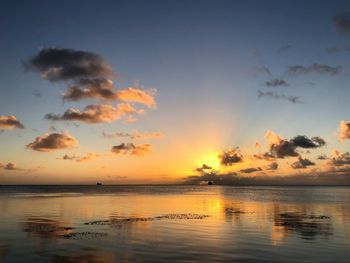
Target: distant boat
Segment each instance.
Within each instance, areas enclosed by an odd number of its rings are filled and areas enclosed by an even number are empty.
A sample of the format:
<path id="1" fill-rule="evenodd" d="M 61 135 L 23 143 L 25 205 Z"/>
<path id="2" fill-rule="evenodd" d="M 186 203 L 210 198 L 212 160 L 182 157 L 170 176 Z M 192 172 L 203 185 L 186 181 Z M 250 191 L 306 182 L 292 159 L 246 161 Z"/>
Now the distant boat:
<path id="1" fill-rule="evenodd" d="M 102 183 L 97 182 L 96 185 L 98 186 L 102 186 Z"/>
<path id="2" fill-rule="evenodd" d="M 214 182 L 210 181 L 209 180 L 208 185 L 213 185 L 213 183 Z"/>

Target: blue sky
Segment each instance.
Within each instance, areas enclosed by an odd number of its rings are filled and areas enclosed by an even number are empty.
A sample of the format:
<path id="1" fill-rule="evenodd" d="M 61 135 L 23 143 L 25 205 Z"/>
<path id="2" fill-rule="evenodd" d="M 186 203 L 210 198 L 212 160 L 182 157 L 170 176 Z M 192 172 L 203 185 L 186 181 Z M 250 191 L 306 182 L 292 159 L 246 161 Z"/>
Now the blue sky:
<path id="1" fill-rule="evenodd" d="M 334 135 L 341 121 L 350 119 L 348 108 L 349 86 L 349 52 L 329 53 L 326 48 L 349 46 L 350 34 L 338 32 L 332 20 L 335 15 L 350 11 L 350 3 L 346 1 L 153 1 L 3 1 L 0 13 L 0 79 L 0 115 L 15 115 L 26 127 L 25 131 L 17 130 L 0 134 L 1 148 L 0 159 L 4 162 L 13 161 L 22 165 L 37 165 L 35 160 L 30 160 L 31 153 L 24 149 L 25 145 L 54 125 L 58 130 L 67 131 L 79 137 L 83 151 L 103 151 L 111 142 L 92 143 L 100 138 L 101 130 L 112 131 L 128 131 L 132 130 L 157 131 L 165 134 L 164 139 L 154 142 L 155 154 L 172 151 L 173 143 L 182 141 L 185 152 L 197 147 L 216 137 L 213 147 L 218 150 L 231 147 L 253 148 L 255 141 L 264 141 L 264 133 L 269 129 L 286 138 L 301 134 L 309 136 L 322 136 L 327 142 L 327 153 L 336 147 L 343 152 L 348 150 L 348 143 L 339 143 Z M 23 63 L 32 57 L 43 47 L 54 47 L 88 51 L 102 56 L 118 74 L 116 81 L 117 88 L 133 85 L 137 80 L 143 88 L 157 88 L 157 109 L 148 111 L 138 122 L 130 124 L 120 123 L 89 125 L 83 124 L 79 127 L 65 123 L 52 123 L 42 119 L 46 113 L 62 113 L 69 107 L 81 108 L 87 105 L 87 101 L 61 103 L 60 94 L 66 90 L 66 83 L 53 83 L 41 78 L 39 74 L 24 70 Z M 292 76 L 287 73 L 288 66 L 295 65 L 308 66 L 314 63 L 326 64 L 333 67 L 342 66 L 341 73 L 336 75 L 311 73 Z M 258 90 L 299 97 L 303 103 L 292 103 L 285 99 L 276 99 L 266 96 L 258 99 Z M 266 87 L 265 82 L 270 79 L 284 79 L 290 85 L 277 87 Z M 272 75 L 263 74 L 254 75 L 255 67 L 267 66 Z M 50 158 L 52 163 L 55 158 L 40 155 L 45 163 Z M 176 152 L 181 153 L 181 146 Z"/>

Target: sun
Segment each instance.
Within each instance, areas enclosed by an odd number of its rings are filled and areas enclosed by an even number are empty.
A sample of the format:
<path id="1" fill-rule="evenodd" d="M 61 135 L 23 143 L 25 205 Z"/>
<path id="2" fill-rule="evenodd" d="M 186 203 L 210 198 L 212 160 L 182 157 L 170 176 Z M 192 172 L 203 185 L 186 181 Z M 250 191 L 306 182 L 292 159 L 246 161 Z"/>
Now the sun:
<path id="1" fill-rule="evenodd" d="M 205 154 L 200 157 L 197 162 L 197 167 L 201 167 L 204 163 L 205 164 L 209 166 L 214 170 L 219 170 L 220 168 L 220 160 L 218 156 L 220 154 L 217 152 L 212 152 Z"/>

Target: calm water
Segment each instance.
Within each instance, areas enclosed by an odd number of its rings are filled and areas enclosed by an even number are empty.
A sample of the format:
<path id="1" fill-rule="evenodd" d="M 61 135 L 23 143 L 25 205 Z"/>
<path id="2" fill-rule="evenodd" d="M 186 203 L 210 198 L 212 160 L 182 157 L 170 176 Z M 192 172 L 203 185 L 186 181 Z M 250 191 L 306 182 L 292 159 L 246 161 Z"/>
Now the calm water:
<path id="1" fill-rule="evenodd" d="M 210 186 L 91 186 L 9 187 L 1 186 L 0 191 L 0 262 L 193 262 L 350 262 L 350 187 L 232 187 Z"/>

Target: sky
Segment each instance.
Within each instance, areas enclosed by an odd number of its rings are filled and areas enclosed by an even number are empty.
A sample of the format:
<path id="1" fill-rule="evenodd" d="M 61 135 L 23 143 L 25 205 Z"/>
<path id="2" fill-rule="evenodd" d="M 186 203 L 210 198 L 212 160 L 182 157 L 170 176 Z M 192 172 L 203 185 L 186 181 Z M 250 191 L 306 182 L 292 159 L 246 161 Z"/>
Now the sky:
<path id="1" fill-rule="evenodd" d="M 148 1 L 2 1 L 0 14 L 0 184 L 89 184 L 99 182 L 108 184 L 151 183 L 204 183 L 210 180 L 219 183 L 255 182 L 262 181 L 278 182 L 341 184 L 350 183 L 350 157 L 349 150 L 350 128 L 350 114 L 348 105 L 350 70 L 350 1 L 189 1 L 152 0 Z"/>

